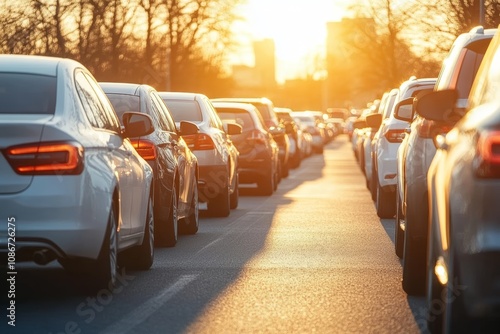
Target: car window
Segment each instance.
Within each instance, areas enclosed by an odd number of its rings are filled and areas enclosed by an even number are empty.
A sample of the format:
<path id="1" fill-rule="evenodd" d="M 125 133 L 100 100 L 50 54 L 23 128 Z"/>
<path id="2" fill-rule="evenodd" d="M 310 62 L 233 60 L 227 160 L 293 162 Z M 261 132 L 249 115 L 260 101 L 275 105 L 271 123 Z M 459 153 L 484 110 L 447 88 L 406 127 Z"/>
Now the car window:
<path id="1" fill-rule="evenodd" d="M 211 123 L 213 123 L 213 127 L 217 128 L 222 131 L 224 131 L 222 122 L 220 118 L 217 113 L 212 104 L 208 99 L 204 99 L 204 103 L 205 102 L 211 119 Z"/>
<path id="2" fill-rule="evenodd" d="M 158 115 L 161 126 L 164 131 L 175 132 L 176 132 L 176 129 L 175 124 L 171 117 L 170 113 L 162 99 L 153 91 L 150 96 L 151 96 L 151 102 L 158 111 Z"/>
<path id="3" fill-rule="evenodd" d="M 465 48 L 461 48 L 455 45 L 451 49 L 448 56 L 445 60 L 438 78 L 436 85 L 436 90 L 451 89 L 458 89 L 460 99 L 467 99 L 472 83 L 471 76 L 473 77 L 477 71 L 480 63 L 487 49 L 491 39 L 482 39 L 471 43 Z M 463 71 L 467 71 L 462 76 L 461 72 Z M 469 84 L 466 80 L 470 80 Z"/>
<path id="4" fill-rule="evenodd" d="M 101 106 L 105 116 L 107 119 L 106 125 L 106 129 L 120 133 L 121 129 L 120 122 L 110 102 L 106 95 L 95 80 L 89 75 L 84 73 L 85 76 L 91 86 L 98 97 Z"/>
<path id="5" fill-rule="evenodd" d="M 0 73 L 0 114 L 55 114 L 56 91 L 57 79 L 55 76 L 49 76 L 29 74 L 13 73 Z"/>
<path id="6" fill-rule="evenodd" d="M 474 86 L 471 90 L 470 101 L 470 109 L 472 109 L 479 105 L 490 103 L 494 101 L 498 101 L 498 95 L 499 89 L 498 82 L 498 78 L 500 74 L 500 37 L 497 36 L 492 42 L 491 49 L 497 51 L 493 54 L 490 54 L 484 61 L 482 65 L 484 67 L 479 77 L 477 77 Z"/>
<path id="7" fill-rule="evenodd" d="M 135 95 L 121 94 L 111 93 L 107 93 L 108 98 L 113 106 L 114 109 L 120 120 L 121 120 L 124 113 L 128 111 L 136 112 L 140 112 L 140 97 Z"/>
<path id="8" fill-rule="evenodd" d="M 256 128 L 253 120 L 250 114 L 244 110 L 233 108 L 219 108 L 217 112 L 222 122 L 227 123 L 235 123 L 241 126 L 243 131 L 248 131 Z"/>
<path id="9" fill-rule="evenodd" d="M 108 120 L 100 103 L 99 99 L 94 90 L 82 72 L 80 71 L 75 74 L 75 82 L 77 91 L 87 117 L 89 121 L 93 127 L 101 129 L 105 129 L 112 126 L 108 122 Z"/>
<path id="10" fill-rule="evenodd" d="M 167 106 L 167 107 L 170 112 L 172 117 L 175 122 L 179 122 L 183 120 L 188 121 L 195 122 L 199 122 L 203 121 L 203 117 L 199 106 L 197 102 L 193 100 L 176 100 L 167 98 L 163 100 Z"/>

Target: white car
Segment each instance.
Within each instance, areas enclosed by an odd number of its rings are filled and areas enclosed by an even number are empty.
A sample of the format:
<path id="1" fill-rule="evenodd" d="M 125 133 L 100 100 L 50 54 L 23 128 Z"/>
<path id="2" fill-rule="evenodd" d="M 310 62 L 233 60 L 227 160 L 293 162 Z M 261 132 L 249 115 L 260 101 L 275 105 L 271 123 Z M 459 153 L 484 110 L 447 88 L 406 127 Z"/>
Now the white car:
<path id="1" fill-rule="evenodd" d="M 0 184 L 0 205 L 8 216 L 13 218 L 15 225 L 8 235 L 6 228 L 0 230 L 0 252 L 15 256 L 15 262 L 31 261 L 43 265 L 57 259 L 66 270 L 89 274 L 97 288 L 110 288 L 116 283 L 118 271 L 118 253 L 127 250 L 127 262 L 138 269 L 147 269 L 152 265 L 154 256 L 154 224 L 152 206 L 152 169 L 133 147 L 128 137 L 147 135 L 154 130 L 150 116 L 136 113 L 125 113 L 123 117 L 124 129 L 109 101 L 89 71 L 77 61 L 53 57 L 14 55 L 0 55 Z M 11 246 L 15 242 L 15 255 Z"/>
<path id="2" fill-rule="evenodd" d="M 376 176 L 376 184 L 374 185 L 376 190 L 376 205 L 377 215 L 381 218 L 393 218 L 395 215 L 396 202 L 397 170 L 397 151 L 406 133 L 406 129 L 410 123 L 399 120 L 394 117 L 394 106 L 389 116 L 382 123 L 375 143 L 373 147 Z M 401 101 L 414 96 L 419 92 L 423 90 L 433 90 L 436 78 L 427 78 L 417 79 L 413 77 L 402 83 L 398 91 L 395 101 L 396 104 Z"/>

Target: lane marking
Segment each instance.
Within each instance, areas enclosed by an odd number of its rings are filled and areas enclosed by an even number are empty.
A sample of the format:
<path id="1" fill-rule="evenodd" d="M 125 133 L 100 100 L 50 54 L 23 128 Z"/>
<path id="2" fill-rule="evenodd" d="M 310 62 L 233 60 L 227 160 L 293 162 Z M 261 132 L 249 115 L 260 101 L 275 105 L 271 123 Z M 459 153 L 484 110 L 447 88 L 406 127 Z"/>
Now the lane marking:
<path id="1" fill-rule="evenodd" d="M 126 333 L 133 332 L 134 328 L 138 326 L 169 301 L 174 296 L 187 286 L 191 282 L 197 278 L 198 274 L 193 274 L 189 275 L 182 275 L 174 284 L 160 292 L 159 294 L 143 303 L 138 307 L 134 309 L 119 320 L 106 328 L 98 333 L 105 334 Z"/>

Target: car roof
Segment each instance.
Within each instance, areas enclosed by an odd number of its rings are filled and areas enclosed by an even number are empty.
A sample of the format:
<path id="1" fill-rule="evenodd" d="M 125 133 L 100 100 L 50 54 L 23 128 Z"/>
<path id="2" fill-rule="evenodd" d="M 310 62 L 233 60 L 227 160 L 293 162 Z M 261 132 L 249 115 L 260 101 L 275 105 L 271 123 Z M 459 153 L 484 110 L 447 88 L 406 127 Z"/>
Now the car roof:
<path id="1" fill-rule="evenodd" d="M 14 55 L 0 55 L 0 68 L 2 72 L 30 73 L 35 74 L 52 76 L 56 76 L 59 65 L 73 68 L 78 67 L 82 68 L 83 66 L 79 63 L 73 60 L 66 58 L 31 55 Z"/>
<path id="2" fill-rule="evenodd" d="M 271 100 L 265 97 L 231 97 L 229 98 L 216 98 L 211 100 L 214 101 L 221 101 L 236 102 L 255 103 L 268 104 L 272 104 Z"/>
<path id="3" fill-rule="evenodd" d="M 137 95 L 137 92 L 141 89 L 155 89 L 149 85 L 143 84 L 128 83 L 108 82 L 99 82 L 99 84 L 103 90 L 107 93 L 118 94 Z"/>
<path id="4" fill-rule="evenodd" d="M 216 101 L 212 101 L 212 103 L 217 109 L 217 107 L 228 108 L 243 109 L 249 111 L 258 111 L 255 106 L 249 103 L 236 102 Z"/>
<path id="5" fill-rule="evenodd" d="M 200 97 L 206 97 L 204 94 L 191 92 L 170 92 L 162 91 L 157 93 L 163 98 L 181 100 L 195 100 Z"/>

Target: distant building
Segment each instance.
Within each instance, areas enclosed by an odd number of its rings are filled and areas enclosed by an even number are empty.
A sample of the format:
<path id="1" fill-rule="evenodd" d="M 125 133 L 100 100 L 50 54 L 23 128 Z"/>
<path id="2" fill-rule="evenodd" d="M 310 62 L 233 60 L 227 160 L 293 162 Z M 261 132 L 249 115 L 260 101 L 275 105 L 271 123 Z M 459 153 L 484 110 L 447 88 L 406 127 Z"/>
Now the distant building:
<path id="1" fill-rule="evenodd" d="M 364 53 L 359 53 L 360 48 L 369 48 L 371 43 L 376 39 L 376 26 L 373 18 L 343 18 L 340 22 L 327 22 L 326 59 L 326 64 L 328 75 L 326 82 L 325 97 L 326 103 L 331 107 L 347 107 L 350 105 L 355 104 L 360 100 L 371 100 L 373 92 L 366 91 L 363 87 L 367 87 L 362 81 L 370 79 L 363 76 Z"/>
<path id="2" fill-rule="evenodd" d="M 236 86 L 233 95 L 241 95 L 243 91 L 247 97 L 249 94 L 257 96 L 263 96 L 270 97 L 275 93 L 277 86 L 275 77 L 276 73 L 275 46 L 274 40 L 270 39 L 262 39 L 264 40 L 254 41 L 253 46 L 255 63 L 254 67 L 242 65 L 236 65 L 232 67 L 233 76 Z"/>

